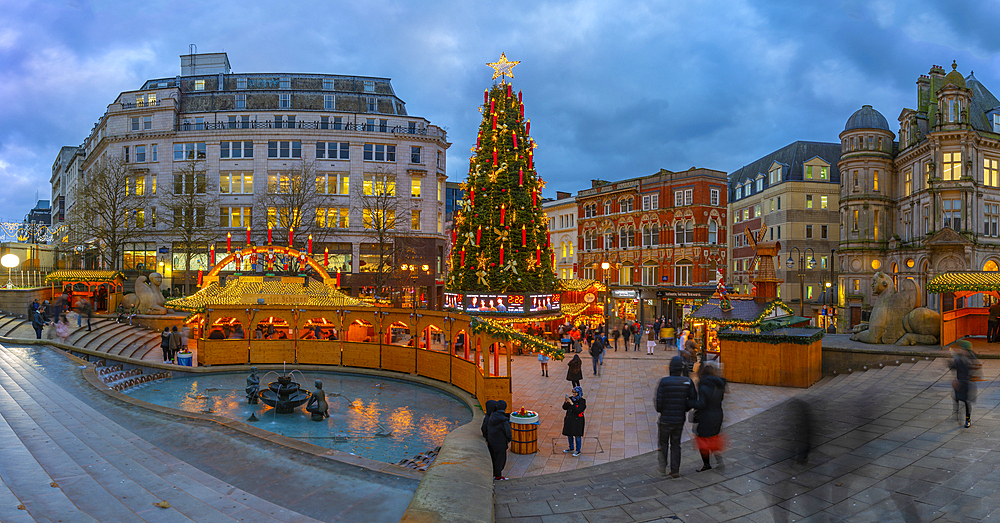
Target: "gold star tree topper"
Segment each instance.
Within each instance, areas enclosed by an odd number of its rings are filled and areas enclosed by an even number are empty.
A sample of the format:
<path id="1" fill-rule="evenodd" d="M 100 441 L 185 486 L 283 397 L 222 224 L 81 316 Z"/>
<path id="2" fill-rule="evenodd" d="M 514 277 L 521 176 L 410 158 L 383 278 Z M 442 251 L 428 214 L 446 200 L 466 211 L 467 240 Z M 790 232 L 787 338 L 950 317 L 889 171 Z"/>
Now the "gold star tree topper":
<path id="1" fill-rule="evenodd" d="M 502 52 L 499 61 L 486 64 L 495 70 L 492 79 L 495 79 L 499 77 L 508 77 L 513 78 L 512 72 L 512 68 L 520 63 L 520 61 L 508 61 L 504 53 Z"/>

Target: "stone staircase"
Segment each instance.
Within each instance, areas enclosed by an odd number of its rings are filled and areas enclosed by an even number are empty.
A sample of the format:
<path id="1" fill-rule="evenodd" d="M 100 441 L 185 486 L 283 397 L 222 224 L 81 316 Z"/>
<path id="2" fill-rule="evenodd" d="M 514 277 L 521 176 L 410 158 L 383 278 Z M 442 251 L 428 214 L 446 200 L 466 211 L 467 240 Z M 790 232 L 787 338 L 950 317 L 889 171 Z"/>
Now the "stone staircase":
<path id="1" fill-rule="evenodd" d="M 30 366 L 24 364 L 6 348 L 0 347 L 0 512 L 0 521 L 12 523 L 70 521 L 206 521 L 311 522 L 315 520 L 266 501 L 217 479 L 185 463 L 129 432 L 72 395 Z"/>
<path id="2" fill-rule="evenodd" d="M 76 327 L 74 322 L 70 322 L 72 329 L 66 343 L 81 348 L 102 352 L 120 357 L 153 362 L 162 362 L 160 347 L 160 334 L 138 325 L 121 324 L 109 319 L 101 318 L 92 318 L 91 323 L 92 330 L 88 331 L 84 320 L 81 327 Z M 35 333 L 27 319 L 18 315 L 7 313 L 0 313 L 0 337 L 35 339 Z M 47 335 L 50 327 L 46 327 L 42 337 Z"/>

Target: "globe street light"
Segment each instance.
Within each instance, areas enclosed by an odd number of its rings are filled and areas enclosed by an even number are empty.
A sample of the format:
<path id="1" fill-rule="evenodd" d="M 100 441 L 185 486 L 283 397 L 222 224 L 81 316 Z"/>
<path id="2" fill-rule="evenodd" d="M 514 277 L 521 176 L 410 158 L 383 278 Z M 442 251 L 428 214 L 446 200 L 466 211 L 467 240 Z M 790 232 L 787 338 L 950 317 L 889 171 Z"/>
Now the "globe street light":
<path id="1" fill-rule="evenodd" d="M 11 274 L 12 268 L 17 267 L 20 262 L 19 258 L 16 254 L 8 253 L 0 258 L 0 262 L 4 267 L 8 268 L 8 281 L 4 288 L 13 289 L 14 285 L 11 279 Z"/>

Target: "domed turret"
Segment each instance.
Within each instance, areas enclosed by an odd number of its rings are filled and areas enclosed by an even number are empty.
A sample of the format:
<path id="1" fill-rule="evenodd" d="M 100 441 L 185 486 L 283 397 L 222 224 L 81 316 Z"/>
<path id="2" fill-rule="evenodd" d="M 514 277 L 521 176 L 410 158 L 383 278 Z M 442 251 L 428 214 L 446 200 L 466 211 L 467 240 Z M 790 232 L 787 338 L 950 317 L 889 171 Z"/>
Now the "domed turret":
<path id="1" fill-rule="evenodd" d="M 962 88 L 966 88 L 966 83 L 964 77 L 957 70 L 957 62 L 953 60 L 952 68 L 953 66 L 953 70 L 946 75 L 944 79 L 945 86 L 950 83 Z"/>
<path id="2" fill-rule="evenodd" d="M 848 119 L 844 130 L 847 131 L 857 129 L 878 129 L 892 132 L 889 129 L 888 123 L 884 116 L 876 110 L 870 105 L 864 105 Z"/>

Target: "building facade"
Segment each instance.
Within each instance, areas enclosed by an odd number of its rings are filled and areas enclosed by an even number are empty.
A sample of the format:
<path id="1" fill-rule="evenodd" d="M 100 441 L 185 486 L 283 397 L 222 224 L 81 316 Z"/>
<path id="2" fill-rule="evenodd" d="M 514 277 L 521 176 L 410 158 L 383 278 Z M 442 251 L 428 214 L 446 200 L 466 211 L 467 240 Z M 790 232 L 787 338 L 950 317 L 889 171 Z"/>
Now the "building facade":
<path id="1" fill-rule="evenodd" d="M 142 200 L 134 215 L 142 236 L 126 246 L 118 267 L 130 272 L 160 267 L 166 279 L 176 285 L 188 257 L 173 226 L 181 220 L 193 220 L 213 230 L 215 238 L 193 252 L 192 271 L 208 268 L 210 247 L 225 253 L 229 234 L 235 247 L 243 247 L 249 227 L 254 244 L 266 243 L 268 225 L 281 229 L 284 222 L 295 227 L 295 247 L 304 248 L 311 233 L 315 258 L 332 272 L 341 271 L 343 288 L 354 296 L 384 292 L 371 286 L 381 252 L 370 226 L 372 216 L 388 216 L 392 237 L 408 245 L 407 263 L 429 267 L 414 277 L 422 299 L 434 308 L 440 303 L 445 259 L 444 204 L 447 133 L 426 119 L 409 115 L 387 78 L 316 74 L 268 73 L 232 74 L 226 53 L 182 55 L 182 76 L 148 80 L 140 89 L 119 94 L 84 142 L 82 172 L 97 168 L 99 160 L 124 159 L 132 173 L 126 189 Z M 213 204 L 182 216 L 170 197 L 193 192 L 205 193 Z M 390 196 L 391 203 L 382 210 L 369 209 L 371 196 Z M 296 207 L 275 203 L 298 190 L 304 203 Z M 63 193 L 64 180 L 54 176 L 53 191 Z M 275 243 L 285 243 L 286 231 L 280 230 Z M 402 260 L 392 259 L 389 266 L 398 267 Z"/>
<path id="2" fill-rule="evenodd" d="M 608 281 L 614 300 L 613 310 L 617 320 L 634 318 L 644 321 L 663 315 L 676 321 L 715 292 L 716 269 L 726 267 L 727 211 L 726 173 L 700 167 L 681 172 L 662 170 L 653 175 L 614 182 L 593 180 L 591 188 L 578 192 L 576 200 L 578 209 L 578 261 L 581 277 Z M 611 268 L 606 272 L 601 269 L 602 262 L 608 262 Z"/>
<path id="3" fill-rule="evenodd" d="M 577 229 L 577 215 L 578 209 L 576 200 L 570 192 L 557 192 L 556 199 L 549 199 L 542 202 L 542 211 L 549 221 L 549 232 L 552 249 L 555 256 L 555 270 L 557 278 L 566 279 L 574 279 L 578 268 L 576 253 Z"/>
<path id="4" fill-rule="evenodd" d="M 998 270 L 1000 263 L 1000 101 L 971 74 L 963 76 L 953 62 L 950 73 L 936 65 L 917 79 L 916 109 L 903 108 L 898 117 L 898 144 L 885 118 L 870 106 L 864 106 L 849 118 L 841 135 L 841 237 L 838 253 L 841 289 L 839 303 L 851 326 L 862 320 L 862 312 L 872 306 L 871 278 L 879 271 L 890 274 L 898 286 L 901 279 L 913 279 L 921 293 L 921 304 L 938 308 L 938 296 L 925 292 L 925 284 L 938 273 L 957 270 Z"/>
<path id="5" fill-rule="evenodd" d="M 802 315 L 815 318 L 825 303 L 833 306 L 832 295 L 834 280 L 831 276 L 832 263 L 839 240 L 839 203 L 841 174 L 838 165 L 841 152 L 839 143 L 797 141 L 760 158 L 729 175 L 730 213 L 732 217 L 732 237 L 728 245 L 732 271 L 730 280 L 736 293 L 747 294 L 752 290 L 751 266 L 755 252 L 754 244 L 744 233 L 748 229 L 757 235 L 763 224 L 765 241 L 780 241 L 779 259 L 775 266 L 777 277 L 785 282 L 779 286 L 778 297 L 799 311 L 798 303 L 802 297 Z"/>

